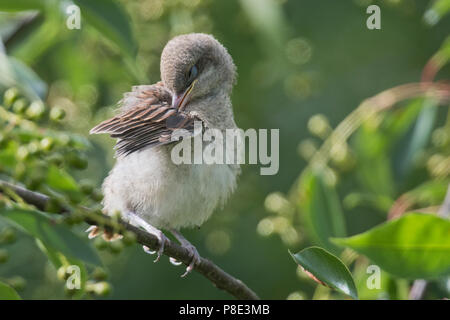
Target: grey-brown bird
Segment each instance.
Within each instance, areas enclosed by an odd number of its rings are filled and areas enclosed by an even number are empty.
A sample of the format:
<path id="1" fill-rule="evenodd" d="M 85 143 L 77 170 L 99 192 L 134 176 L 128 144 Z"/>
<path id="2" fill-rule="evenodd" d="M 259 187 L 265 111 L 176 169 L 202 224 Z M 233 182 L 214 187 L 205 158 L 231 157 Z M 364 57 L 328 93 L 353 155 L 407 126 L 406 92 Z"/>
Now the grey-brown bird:
<path id="1" fill-rule="evenodd" d="M 197 249 L 185 239 L 178 230 L 184 227 L 200 226 L 208 219 L 216 208 L 224 203 L 235 188 L 237 177 L 240 171 L 238 164 L 175 164 L 171 158 L 171 150 L 177 142 L 172 141 L 172 135 L 176 129 L 184 129 L 192 133 L 194 129 L 194 121 L 201 121 L 203 127 L 222 130 L 236 129 L 230 96 L 236 77 L 236 69 L 231 57 L 225 48 L 212 35 L 200 34 L 186 34 L 174 38 L 167 43 L 161 55 L 161 82 L 152 85 L 135 86 L 119 103 L 120 107 L 118 115 L 99 124 L 90 131 L 94 134 L 105 133 L 116 139 L 116 163 L 103 184 L 104 201 L 104 212 L 110 215 L 117 211 L 121 212 L 123 218 L 157 236 L 160 242 L 160 247 L 156 261 L 161 257 L 167 239 L 161 229 L 169 230 L 192 255 L 192 261 L 183 276 L 189 273 L 200 258 Z M 98 230 L 91 230 L 91 235 L 95 235 Z"/>

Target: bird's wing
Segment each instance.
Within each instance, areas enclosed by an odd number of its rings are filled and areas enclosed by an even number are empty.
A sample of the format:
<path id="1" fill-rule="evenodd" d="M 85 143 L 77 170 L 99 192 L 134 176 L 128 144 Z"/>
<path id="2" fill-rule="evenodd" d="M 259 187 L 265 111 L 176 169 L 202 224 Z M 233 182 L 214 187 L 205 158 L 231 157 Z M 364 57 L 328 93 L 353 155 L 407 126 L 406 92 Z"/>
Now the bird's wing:
<path id="1" fill-rule="evenodd" d="M 163 87 L 161 83 L 149 86 L 139 86 L 133 87 L 133 91 L 125 94 L 123 99 L 119 103 L 121 107 L 120 113 L 116 116 L 103 122 L 91 129 L 90 134 L 96 134 L 107 133 L 112 137 L 118 139 L 115 147 L 117 156 L 127 155 L 144 148 L 167 144 L 173 142 L 171 138 L 174 131 L 178 129 L 183 129 L 192 134 L 194 130 L 194 121 L 201 121 L 196 117 L 184 112 L 180 112 L 171 106 L 171 94 Z"/>

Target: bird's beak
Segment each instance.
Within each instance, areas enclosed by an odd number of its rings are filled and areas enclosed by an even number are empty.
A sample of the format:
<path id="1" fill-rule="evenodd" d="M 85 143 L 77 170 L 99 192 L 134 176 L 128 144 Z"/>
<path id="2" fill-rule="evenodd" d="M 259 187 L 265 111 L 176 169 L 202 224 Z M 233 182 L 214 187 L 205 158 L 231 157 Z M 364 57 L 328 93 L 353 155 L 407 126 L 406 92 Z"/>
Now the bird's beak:
<path id="1" fill-rule="evenodd" d="M 188 102 L 191 95 L 193 89 L 197 80 L 194 80 L 190 86 L 184 91 L 182 95 L 178 95 L 174 94 L 173 97 L 172 102 L 172 106 L 180 111 L 182 111 Z"/>

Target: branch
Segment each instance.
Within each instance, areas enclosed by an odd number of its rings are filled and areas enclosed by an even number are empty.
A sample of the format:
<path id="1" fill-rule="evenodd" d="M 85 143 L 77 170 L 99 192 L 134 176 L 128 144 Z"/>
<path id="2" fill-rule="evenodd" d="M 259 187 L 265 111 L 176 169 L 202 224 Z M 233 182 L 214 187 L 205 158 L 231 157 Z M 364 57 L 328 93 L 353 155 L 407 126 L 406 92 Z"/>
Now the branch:
<path id="1" fill-rule="evenodd" d="M 227 292 L 238 299 L 251 300 L 259 300 L 258 296 L 240 280 L 235 278 L 224 271 L 208 259 L 202 258 L 200 263 L 196 264 L 194 269 L 208 279 L 218 288 Z M 1 180 L 0 181 L 0 191 L 7 189 L 11 189 L 27 203 L 33 205 L 38 209 L 44 211 L 51 198 L 43 194 L 26 189 Z M 125 229 L 133 233 L 136 237 L 137 242 L 148 247 L 152 250 L 158 251 L 159 247 L 159 241 L 155 236 L 122 220 L 118 220 L 119 224 Z M 163 253 L 168 256 L 180 261 L 186 265 L 189 265 L 191 258 L 188 250 L 173 242 L 170 241 L 165 244 Z M 114 221 L 108 216 L 101 217 L 105 220 L 104 227 L 113 229 L 115 228 Z M 87 217 L 83 220 L 89 224 L 94 225 L 99 223 L 93 219 Z M 69 213 L 65 210 L 61 210 L 60 214 Z"/>

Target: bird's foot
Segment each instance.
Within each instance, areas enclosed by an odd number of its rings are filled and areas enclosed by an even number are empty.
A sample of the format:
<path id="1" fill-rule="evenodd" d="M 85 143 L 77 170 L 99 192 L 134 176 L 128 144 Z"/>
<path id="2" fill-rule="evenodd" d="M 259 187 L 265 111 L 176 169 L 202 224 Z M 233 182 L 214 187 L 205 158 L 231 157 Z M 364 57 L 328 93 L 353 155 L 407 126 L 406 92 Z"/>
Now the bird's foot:
<path id="1" fill-rule="evenodd" d="M 98 226 L 92 225 L 85 232 L 89 233 L 88 234 L 88 239 L 93 239 L 100 235 L 102 235 L 102 236 L 105 241 L 109 241 L 109 242 L 121 239 L 124 237 L 121 234 L 115 233 L 105 230 L 102 231 Z"/>
<path id="2" fill-rule="evenodd" d="M 88 237 L 89 239 L 93 239 L 99 235 L 100 234 L 100 230 L 97 226 L 93 225 L 91 225 L 87 230 L 86 228 L 85 232 L 88 233 Z"/>
<path id="3" fill-rule="evenodd" d="M 158 238 L 159 244 L 159 248 L 157 252 L 157 256 L 154 262 L 159 262 L 160 258 L 163 253 L 165 245 L 166 242 L 170 242 L 170 240 L 166 237 L 162 231 L 154 227 L 148 223 L 140 217 L 133 213 L 128 213 L 127 216 L 130 222 L 135 225 L 138 226 L 142 227 L 144 230 Z M 144 251 L 149 254 L 153 254 L 156 252 L 147 247 L 148 246 L 143 246 Z"/>
<path id="4" fill-rule="evenodd" d="M 198 251 L 194 245 L 193 245 L 179 232 L 177 230 L 171 229 L 171 232 L 180 243 L 181 244 L 183 248 L 187 249 L 189 252 L 190 256 L 192 256 L 192 259 L 190 263 L 187 267 L 185 273 L 182 274 L 181 277 L 184 277 L 191 273 L 195 266 L 201 262 L 201 257 L 198 252 Z"/>
<path id="5" fill-rule="evenodd" d="M 165 245 L 166 242 L 170 241 L 164 234 L 163 232 L 155 228 L 156 229 L 155 231 L 151 231 L 147 230 L 146 231 L 154 235 L 158 238 L 159 242 L 159 248 L 157 252 L 157 256 L 154 262 L 158 262 L 159 261 L 161 256 L 163 253 Z M 155 252 L 148 247 L 144 245 L 143 248 L 146 253 L 150 254 L 154 254 Z"/>

